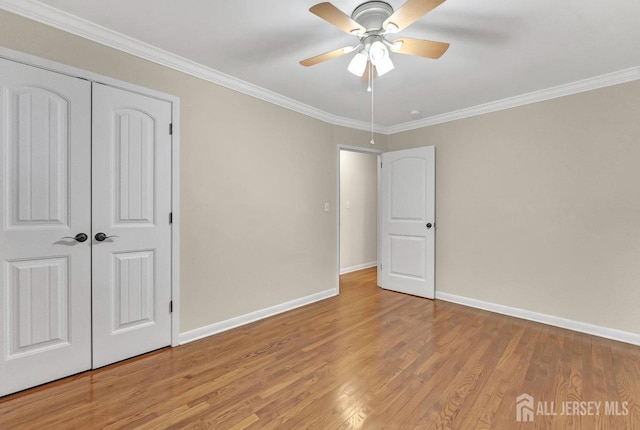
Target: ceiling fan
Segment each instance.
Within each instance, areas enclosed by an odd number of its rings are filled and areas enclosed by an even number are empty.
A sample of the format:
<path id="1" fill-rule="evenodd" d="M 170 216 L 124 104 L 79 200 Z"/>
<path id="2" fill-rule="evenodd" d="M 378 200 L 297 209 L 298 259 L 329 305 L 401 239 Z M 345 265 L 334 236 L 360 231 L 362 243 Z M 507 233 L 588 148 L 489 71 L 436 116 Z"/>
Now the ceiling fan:
<path id="1" fill-rule="evenodd" d="M 320 3 L 308 9 L 314 14 L 340 29 L 357 37 L 360 41 L 357 45 L 344 47 L 300 61 L 302 66 L 310 66 L 357 51 L 347 68 L 350 72 L 366 81 L 376 76 L 381 76 L 395 68 L 388 52 L 419 56 L 434 59 L 440 58 L 449 47 L 449 43 L 408 38 L 398 38 L 392 41 L 387 40 L 387 35 L 400 32 L 446 0 L 407 0 L 396 12 L 388 3 L 381 1 L 369 1 L 357 6 L 350 17 L 328 2 Z"/>

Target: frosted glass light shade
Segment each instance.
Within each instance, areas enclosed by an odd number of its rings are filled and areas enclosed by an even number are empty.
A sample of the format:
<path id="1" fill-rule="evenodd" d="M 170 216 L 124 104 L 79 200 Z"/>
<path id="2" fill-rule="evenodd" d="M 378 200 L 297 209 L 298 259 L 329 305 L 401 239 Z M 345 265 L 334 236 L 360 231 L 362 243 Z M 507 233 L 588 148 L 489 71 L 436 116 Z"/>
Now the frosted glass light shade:
<path id="1" fill-rule="evenodd" d="M 376 69 L 378 76 L 381 76 L 394 69 L 394 66 L 392 61 L 390 57 L 386 56 L 383 60 L 378 61 L 376 65 Z"/>
<path id="2" fill-rule="evenodd" d="M 362 76 L 366 68 L 367 63 L 368 59 L 367 55 L 360 52 L 354 56 L 350 63 L 348 67 L 348 71 L 353 74 L 357 76 Z"/>
<path id="3" fill-rule="evenodd" d="M 377 66 L 378 62 L 382 61 L 389 56 L 387 48 L 381 41 L 374 41 L 369 48 L 369 52 L 372 63 Z"/>

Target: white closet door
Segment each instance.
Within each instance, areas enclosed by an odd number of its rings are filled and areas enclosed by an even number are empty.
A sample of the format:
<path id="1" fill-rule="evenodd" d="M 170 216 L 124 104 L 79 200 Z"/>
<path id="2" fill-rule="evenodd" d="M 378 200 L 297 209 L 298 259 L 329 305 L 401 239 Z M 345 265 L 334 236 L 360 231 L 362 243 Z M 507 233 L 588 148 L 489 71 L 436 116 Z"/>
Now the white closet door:
<path id="1" fill-rule="evenodd" d="M 4 395 L 83 371 L 91 368 L 91 317 L 90 240 L 80 241 L 73 239 L 76 235 L 90 234 L 90 134 L 91 90 L 89 82 L 9 61 L 0 59 L 0 85 L 1 89 L 0 118 L 0 220 L 0 395 Z"/>
<path id="2" fill-rule="evenodd" d="M 92 227 L 93 255 L 92 266 L 93 288 L 93 364 L 95 368 L 163 347 L 171 344 L 170 302 L 171 298 L 171 228 L 169 221 L 171 206 L 171 138 L 169 129 L 171 120 L 171 106 L 168 102 L 93 83 L 93 143 L 92 147 L 93 171 L 93 222 Z M 100 233 L 108 237 L 103 241 Z"/>
<path id="3" fill-rule="evenodd" d="M 435 151 L 433 146 L 382 153 L 380 221 L 380 242 L 381 264 L 379 268 L 378 282 L 382 288 L 428 298 L 435 298 L 434 275 L 435 233 L 434 228 L 435 206 Z"/>

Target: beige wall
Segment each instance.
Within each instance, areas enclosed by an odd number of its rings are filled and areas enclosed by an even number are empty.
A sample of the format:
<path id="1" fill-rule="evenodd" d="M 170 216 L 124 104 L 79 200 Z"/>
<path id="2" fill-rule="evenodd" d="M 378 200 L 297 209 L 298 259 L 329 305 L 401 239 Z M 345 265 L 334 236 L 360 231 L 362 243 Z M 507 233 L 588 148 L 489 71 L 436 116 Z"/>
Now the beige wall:
<path id="1" fill-rule="evenodd" d="M 378 170 L 376 154 L 347 151 L 342 150 L 340 154 L 340 269 L 347 269 L 377 262 L 377 174 Z"/>
<path id="2" fill-rule="evenodd" d="M 632 332 L 640 333 L 640 197 L 640 103 L 640 81 L 604 89 L 376 139 L 380 149 L 436 145 L 437 173 L 437 290 Z M 333 126 L 0 10 L 0 45 L 179 96 L 181 100 L 182 287 L 181 332 L 335 287 L 336 259 L 336 144 L 368 145 L 367 133 Z M 325 201 L 332 205 L 329 214 L 321 209 Z"/>
<path id="3" fill-rule="evenodd" d="M 335 204 L 337 200 L 337 144 L 370 145 L 367 133 L 331 125 L 135 57 L 0 10 L 0 45 L 178 96 L 181 100 L 181 238 L 181 332 L 336 287 L 337 257 Z M 376 136 L 377 146 L 384 148 L 385 136 Z M 323 212 L 324 201 L 331 204 L 330 212 Z"/>
<path id="4" fill-rule="evenodd" d="M 436 145 L 436 289 L 444 292 L 636 333 L 640 333 L 640 138 L 640 81 L 624 84 L 394 135 L 389 137 L 389 150 L 429 145 Z"/>

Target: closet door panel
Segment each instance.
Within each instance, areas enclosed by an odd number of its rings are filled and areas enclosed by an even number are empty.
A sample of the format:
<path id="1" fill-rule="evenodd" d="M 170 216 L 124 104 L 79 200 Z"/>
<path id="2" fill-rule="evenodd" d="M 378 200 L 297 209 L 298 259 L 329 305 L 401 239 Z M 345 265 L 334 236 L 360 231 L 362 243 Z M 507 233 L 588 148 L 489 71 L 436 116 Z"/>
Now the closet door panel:
<path id="1" fill-rule="evenodd" d="M 169 130 L 171 119 L 171 105 L 167 102 L 99 84 L 93 84 L 93 268 L 93 329 L 94 367 L 98 367 L 170 345 L 171 341 L 170 301 L 171 297 L 171 226 L 168 221 L 171 208 L 171 138 Z"/>
<path id="2" fill-rule="evenodd" d="M 91 312 L 90 241 L 81 237 L 90 233 L 90 144 L 91 86 L 87 81 L 0 59 L 0 144 L 0 220 L 0 395 L 4 395 L 83 371 L 91 368 Z"/>

